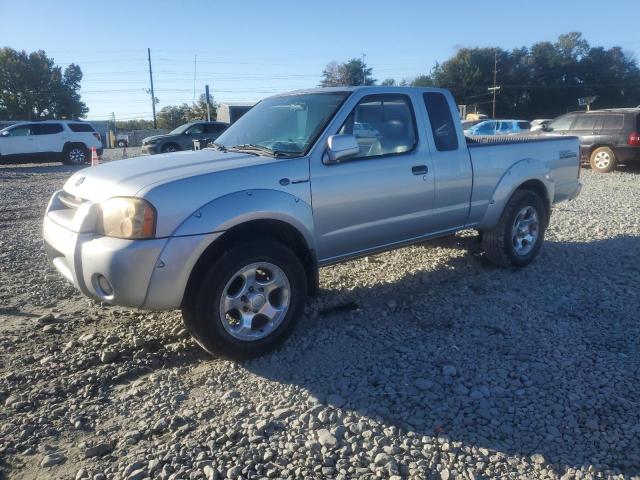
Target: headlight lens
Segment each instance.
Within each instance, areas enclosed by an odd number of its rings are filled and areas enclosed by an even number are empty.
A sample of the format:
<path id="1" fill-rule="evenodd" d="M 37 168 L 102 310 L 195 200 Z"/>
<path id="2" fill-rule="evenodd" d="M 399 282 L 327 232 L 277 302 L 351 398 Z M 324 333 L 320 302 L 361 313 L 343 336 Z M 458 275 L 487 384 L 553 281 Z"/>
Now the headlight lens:
<path id="1" fill-rule="evenodd" d="M 148 202 L 140 198 L 120 197 L 114 197 L 101 203 L 98 218 L 96 230 L 100 234 L 112 237 L 128 239 L 146 239 L 155 237 L 156 213 L 155 208 Z"/>

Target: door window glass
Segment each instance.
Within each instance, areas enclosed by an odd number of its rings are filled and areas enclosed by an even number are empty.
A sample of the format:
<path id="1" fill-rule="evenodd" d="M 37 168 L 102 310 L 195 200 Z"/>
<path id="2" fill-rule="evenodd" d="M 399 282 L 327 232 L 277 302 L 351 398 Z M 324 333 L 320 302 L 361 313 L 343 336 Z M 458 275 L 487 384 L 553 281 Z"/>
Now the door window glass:
<path id="1" fill-rule="evenodd" d="M 33 135 L 43 135 L 54 134 L 62 132 L 63 128 L 61 124 L 53 123 L 47 124 L 35 124 L 33 127 Z"/>
<path id="2" fill-rule="evenodd" d="M 570 127 L 575 117 L 574 115 L 565 115 L 555 119 L 548 124 L 547 129 L 551 131 L 561 130 L 568 130 Z"/>
<path id="3" fill-rule="evenodd" d="M 204 131 L 204 125 L 200 124 L 197 124 L 189 128 L 187 132 L 192 135 L 195 134 L 202 134 Z"/>
<path id="4" fill-rule="evenodd" d="M 435 145 L 438 151 L 445 151 L 456 150 L 458 146 L 457 132 L 448 102 L 443 94 L 435 92 L 426 92 L 423 97 L 428 114 Z"/>
<path id="5" fill-rule="evenodd" d="M 356 106 L 340 129 L 338 133 L 343 134 L 354 134 L 360 147 L 360 153 L 354 158 L 361 158 L 404 153 L 413 150 L 417 142 L 413 113 L 409 98 L 402 95 L 375 95 L 366 97 Z"/>
<path id="6" fill-rule="evenodd" d="M 594 130 L 597 121 L 599 116 L 592 114 L 585 114 L 583 115 L 578 115 L 572 127 L 572 130 Z"/>
<path id="7" fill-rule="evenodd" d="M 491 121 L 489 122 L 484 122 L 480 124 L 476 127 L 476 135 L 480 135 L 493 134 L 495 131 L 496 126 L 496 122 Z"/>
<path id="8" fill-rule="evenodd" d="M 18 126 L 20 127 L 15 127 L 9 130 L 8 129 L 9 135 L 9 136 L 13 137 L 24 136 L 30 135 L 30 130 L 31 130 L 29 126 Z"/>

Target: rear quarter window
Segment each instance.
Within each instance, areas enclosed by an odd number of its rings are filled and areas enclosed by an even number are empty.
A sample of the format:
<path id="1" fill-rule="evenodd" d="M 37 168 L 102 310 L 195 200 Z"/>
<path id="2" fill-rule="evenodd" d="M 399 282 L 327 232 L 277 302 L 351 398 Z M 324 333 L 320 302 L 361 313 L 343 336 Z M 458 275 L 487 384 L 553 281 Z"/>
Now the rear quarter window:
<path id="1" fill-rule="evenodd" d="M 94 128 L 89 124 L 81 123 L 69 123 L 68 126 L 72 132 L 95 132 Z"/>
<path id="2" fill-rule="evenodd" d="M 519 121 L 518 124 L 518 126 L 520 129 L 529 130 L 531 129 L 531 125 L 530 122 L 523 121 Z"/>

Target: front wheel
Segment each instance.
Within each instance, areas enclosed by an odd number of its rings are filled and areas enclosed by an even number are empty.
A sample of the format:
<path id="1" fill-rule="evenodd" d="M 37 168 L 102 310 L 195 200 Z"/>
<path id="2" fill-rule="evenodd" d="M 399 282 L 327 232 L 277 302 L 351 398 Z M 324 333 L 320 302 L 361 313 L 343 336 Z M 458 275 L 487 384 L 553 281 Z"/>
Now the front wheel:
<path id="1" fill-rule="evenodd" d="M 256 357 L 274 349 L 286 339 L 303 313 L 307 292 L 304 268 L 296 255 L 284 245 L 274 241 L 243 243 L 225 252 L 212 263 L 200 282 L 194 286 L 195 291 L 189 292 L 182 311 L 185 324 L 197 342 L 209 353 L 235 359 L 244 359 Z"/>
<path id="2" fill-rule="evenodd" d="M 481 232 L 483 248 L 488 259 L 493 263 L 502 267 L 507 267 L 511 266 L 520 267 L 528 265 L 538 254 L 544 240 L 544 236 L 548 222 L 549 215 L 540 196 L 529 190 L 517 190 L 507 203 L 498 223 L 495 228 Z"/>

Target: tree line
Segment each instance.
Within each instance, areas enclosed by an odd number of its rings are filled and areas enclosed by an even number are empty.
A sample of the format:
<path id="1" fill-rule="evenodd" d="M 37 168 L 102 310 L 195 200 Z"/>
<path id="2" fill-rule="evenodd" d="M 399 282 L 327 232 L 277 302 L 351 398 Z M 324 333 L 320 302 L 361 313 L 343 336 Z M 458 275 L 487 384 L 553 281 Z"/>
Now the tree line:
<path id="1" fill-rule="evenodd" d="M 498 48 L 460 48 L 452 58 L 440 64 L 436 64 L 431 71 L 410 79 L 397 80 L 393 78 L 384 79 L 380 85 L 392 85 L 448 88 L 452 92 L 458 104 L 474 106 L 482 113 L 491 113 L 492 93 L 487 89 L 493 85 L 494 67 L 497 61 L 497 83 L 500 87 L 496 100 L 496 115 L 502 117 L 533 118 L 550 118 L 579 108 L 578 97 L 597 96 L 592 108 L 632 107 L 640 105 L 640 70 L 636 61 L 618 47 L 606 48 L 589 45 L 580 32 L 571 32 L 559 36 L 556 42 L 539 42 L 529 47 L 517 48 L 509 51 Z M 332 61 L 322 73 L 321 86 L 368 85 L 375 84 L 376 80 L 372 78 L 372 69 L 358 59 L 352 59 L 341 64 Z"/>
<path id="2" fill-rule="evenodd" d="M 483 113 L 490 113 L 492 96 L 488 89 L 493 85 L 494 67 L 497 61 L 497 83 L 500 87 L 496 100 L 496 113 L 499 117 L 532 118 L 550 118 L 578 108 L 578 97 L 597 96 L 592 108 L 628 107 L 640 105 L 640 70 L 636 61 L 619 47 L 607 48 L 589 45 L 580 32 L 571 32 L 559 36 L 556 42 L 543 41 L 530 46 L 506 50 L 499 48 L 461 48 L 449 59 L 426 72 L 409 79 L 388 78 L 380 81 L 381 85 L 440 87 L 451 90 L 458 104 L 464 104 Z M 80 85 L 83 75 L 80 66 L 72 63 L 63 69 L 41 50 L 30 53 L 5 47 L 0 50 L 0 120 L 30 120 L 60 118 L 85 118 L 89 110 L 80 97 Z M 371 67 L 359 59 L 354 58 L 342 63 L 332 61 L 322 70 L 320 86 L 371 85 L 379 84 Z M 159 128 L 170 130 L 189 121 L 206 119 L 206 102 L 202 95 L 196 103 L 166 106 L 158 112 L 157 119 Z M 117 122 L 117 128 L 148 128 L 152 122 L 143 120 L 132 120 L 127 122 Z M 215 105 L 211 105 L 211 118 L 216 119 Z"/>

